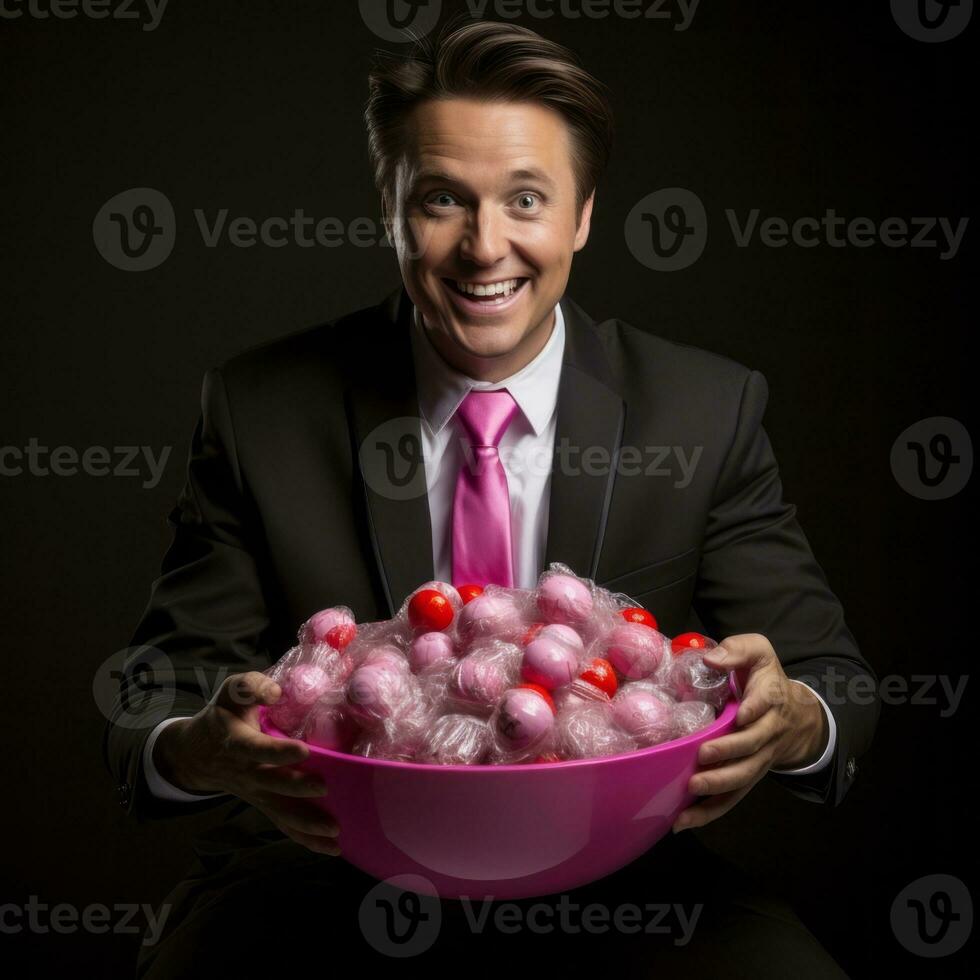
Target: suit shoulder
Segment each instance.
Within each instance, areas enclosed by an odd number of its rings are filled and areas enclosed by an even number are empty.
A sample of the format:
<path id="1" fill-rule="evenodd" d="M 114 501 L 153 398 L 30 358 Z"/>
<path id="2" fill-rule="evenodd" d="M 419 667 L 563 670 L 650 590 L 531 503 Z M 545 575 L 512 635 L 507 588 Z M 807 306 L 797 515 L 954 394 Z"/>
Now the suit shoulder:
<path id="1" fill-rule="evenodd" d="M 615 370 L 626 380 L 634 380 L 638 383 L 654 378 L 673 385 L 686 384 L 731 386 L 741 390 L 753 369 L 730 357 L 695 346 L 666 338 L 635 326 L 623 320 L 613 318 L 596 325 Z"/>

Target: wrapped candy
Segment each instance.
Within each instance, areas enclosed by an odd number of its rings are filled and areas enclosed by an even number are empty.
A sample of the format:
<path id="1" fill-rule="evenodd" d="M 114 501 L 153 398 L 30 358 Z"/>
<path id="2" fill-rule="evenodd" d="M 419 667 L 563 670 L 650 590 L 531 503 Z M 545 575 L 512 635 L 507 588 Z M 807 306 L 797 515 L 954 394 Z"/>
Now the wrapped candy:
<path id="1" fill-rule="evenodd" d="M 537 610 L 546 622 L 563 624 L 570 626 L 584 626 L 592 616 L 594 603 L 592 593 L 587 584 L 569 571 L 552 570 L 544 573 L 539 580 L 536 597 Z"/>
<path id="2" fill-rule="evenodd" d="M 638 684 L 626 684 L 617 693 L 611 703 L 613 721 L 626 733 L 636 739 L 639 746 L 648 747 L 674 738 L 678 727 L 675 718 L 675 706 L 646 686 Z"/>
<path id="3" fill-rule="evenodd" d="M 452 765 L 492 765 L 555 762 L 624 753 L 676 739 L 710 725 L 730 695 L 727 674 L 704 665 L 703 652 L 718 645 L 703 634 L 687 632 L 670 639 L 659 631 L 655 616 L 626 595 L 610 592 L 561 563 L 551 563 L 532 589 L 429 580 L 411 592 L 391 620 L 357 624 L 348 606 L 322 608 L 301 625 L 295 645 L 266 673 L 281 685 L 282 696 L 266 709 L 269 720 L 290 737 L 300 737 L 313 746 L 382 759 Z"/>
<path id="4" fill-rule="evenodd" d="M 515 643 L 528 626 L 527 597 L 521 590 L 510 589 L 489 585 L 483 592 L 466 603 L 459 615 L 457 623 L 460 638 L 464 644 L 469 645 L 483 639 L 493 638 Z"/>
<path id="5" fill-rule="evenodd" d="M 448 693 L 453 709 L 457 711 L 489 715 L 504 692 L 518 683 L 522 651 L 518 646 L 495 638 L 475 648 L 454 665 Z"/>
<path id="6" fill-rule="evenodd" d="M 311 616 L 300 628 L 298 638 L 302 646 L 311 647 L 318 643 L 324 643 L 335 649 L 342 650 L 353 640 L 357 633 L 357 628 L 352 610 L 345 606 L 337 606 L 324 609 Z"/>
<path id="7" fill-rule="evenodd" d="M 305 720 L 301 736 L 303 740 L 314 746 L 341 752 L 349 752 L 359 731 L 359 726 L 342 698 L 323 697 L 315 703 Z"/>
<path id="8" fill-rule="evenodd" d="M 666 637 L 658 631 L 642 623 L 630 622 L 617 625 L 599 641 L 603 655 L 625 679 L 635 680 L 653 676 L 657 671 L 668 654 L 669 644 Z"/>
<path id="9" fill-rule="evenodd" d="M 522 667 L 522 676 L 527 682 L 539 685 L 549 690 L 553 690 L 571 682 L 577 675 L 580 661 L 584 654 L 584 644 L 579 634 L 569 626 L 558 624 L 550 624 L 537 631 L 524 648 Z"/>
<path id="10" fill-rule="evenodd" d="M 671 650 L 674 655 L 690 649 L 699 649 L 703 651 L 713 649 L 717 646 L 716 642 L 708 637 L 696 632 L 686 632 L 674 637 L 671 641 Z"/>
<path id="11" fill-rule="evenodd" d="M 571 701 L 591 701 L 608 702 L 617 691 L 618 683 L 615 671 L 610 662 L 602 658 L 595 658 L 588 662 L 575 680 L 566 688 L 561 691 L 561 704 Z"/>
<path id="12" fill-rule="evenodd" d="M 463 584 L 458 587 L 457 591 L 464 605 L 468 603 L 474 598 L 484 592 L 483 587 L 477 584 Z"/>
<path id="13" fill-rule="evenodd" d="M 441 661 L 455 661 L 457 653 L 453 638 L 446 633 L 433 631 L 420 634 L 412 641 L 409 651 L 408 657 L 411 668 L 416 674 L 425 668 Z"/>
<path id="14" fill-rule="evenodd" d="M 715 721 L 716 713 L 714 707 L 708 703 L 700 701 L 684 701 L 677 704 L 674 710 L 674 717 L 676 728 L 675 739 L 695 733 Z"/>
<path id="15" fill-rule="evenodd" d="M 654 629 L 658 629 L 658 624 L 656 618 L 647 610 L 641 607 L 627 607 L 620 611 L 621 617 L 627 622 L 641 623 Z"/>
<path id="16" fill-rule="evenodd" d="M 437 720 L 426 735 L 418 754 L 418 761 L 432 764 L 449 765 L 467 765 L 482 764 L 490 749 L 492 738 L 488 723 L 482 719 L 468 714 L 447 714 Z"/>
<path id="17" fill-rule="evenodd" d="M 704 663 L 702 651 L 696 649 L 690 649 L 673 656 L 666 666 L 663 677 L 665 687 L 679 701 L 705 701 L 717 709 L 723 707 L 730 695 L 728 674 L 724 671 L 713 668 Z"/>
<path id="18" fill-rule="evenodd" d="M 307 715 L 319 698 L 343 684 L 349 660 L 345 655 L 331 649 L 324 644 L 316 644 L 309 652 L 301 646 L 294 647 L 281 659 L 264 673 L 277 683 L 281 690 L 280 698 L 267 708 L 269 720 L 290 737 L 298 737 Z"/>
<path id="19" fill-rule="evenodd" d="M 596 586 L 592 581 L 576 576 L 568 566 L 554 561 L 540 577 L 534 594 L 537 613 L 544 622 L 574 627 L 588 644 L 592 642 L 600 635 L 622 620 L 620 614 L 621 604 L 618 598 L 605 589 Z"/>
<path id="20" fill-rule="evenodd" d="M 494 739 L 494 762 L 513 764 L 537 755 L 549 745 L 554 728 L 556 710 L 554 702 L 546 688 L 533 684 L 523 684 L 504 693 L 491 715 L 489 727 Z"/>
<path id="21" fill-rule="evenodd" d="M 421 700 L 421 690 L 406 661 L 395 647 L 382 647 L 372 653 L 351 675 L 346 688 L 346 700 L 352 715 L 364 727 L 377 726 L 389 719 L 408 715 L 415 704 Z"/>
<path id="22" fill-rule="evenodd" d="M 407 611 L 408 619 L 413 629 L 424 631 L 445 631 L 452 623 L 456 614 L 456 609 L 461 607 L 461 599 L 457 607 L 442 591 L 434 589 L 422 589 L 413 594 L 408 604 Z"/>
<path id="23" fill-rule="evenodd" d="M 582 759 L 630 752 L 638 748 L 638 741 L 617 725 L 612 715 L 610 702 L 587 702 L 570 700 L 559 710 L 556 724 L 560 751 L 567 758 Z"/>

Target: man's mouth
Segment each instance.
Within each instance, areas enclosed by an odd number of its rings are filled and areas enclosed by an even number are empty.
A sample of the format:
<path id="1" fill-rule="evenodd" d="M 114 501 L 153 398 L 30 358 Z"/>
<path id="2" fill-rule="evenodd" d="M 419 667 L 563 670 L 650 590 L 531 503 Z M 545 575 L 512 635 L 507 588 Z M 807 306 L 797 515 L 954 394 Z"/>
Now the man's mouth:
<path id="1" fill-rule="evenodd" d="M 489 308 L 506 304 L 522 291 L 523 287 L 528 281 L 527 277 L 508 278 L 487 283 L 480 283 L 446 278 L 442 279 L 452 293 L 463 298 L 467 303 Z"/>

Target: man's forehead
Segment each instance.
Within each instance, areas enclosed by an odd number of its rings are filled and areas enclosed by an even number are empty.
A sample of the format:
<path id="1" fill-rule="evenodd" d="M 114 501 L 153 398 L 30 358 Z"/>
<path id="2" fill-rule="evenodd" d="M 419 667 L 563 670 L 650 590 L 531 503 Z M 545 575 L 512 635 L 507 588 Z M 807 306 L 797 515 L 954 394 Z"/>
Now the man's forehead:
<path id="1" fill-rule="evenodd" d="M 405 177 L 414 185 L 429 180 L 465 182 L 475 169 L 506 181 L 533 180 L 553 185 L 555 172 L 566 167 L 569 147 L 563 121 L 559 115 L 534 104 L 512 103 L 477 103 L 470 100 L 447 100 L 442 104 L 428 103 L 418 108 L 411 119 L 403 164 Z"/>

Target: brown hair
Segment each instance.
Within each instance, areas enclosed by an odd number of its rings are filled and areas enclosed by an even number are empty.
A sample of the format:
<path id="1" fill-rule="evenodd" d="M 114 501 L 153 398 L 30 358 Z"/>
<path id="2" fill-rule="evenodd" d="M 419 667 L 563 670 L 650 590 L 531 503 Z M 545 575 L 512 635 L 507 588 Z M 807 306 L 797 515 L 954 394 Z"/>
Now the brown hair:
<path id="1" fill-rule="evenodd" d="M 407 117 L 418 104 L 429 99 L 464 97 L 500 101 L 534 101 L 560 113 L 568 126 L 573 148 L 573 169 L 576 185 L 576 220 L 581 217 L 581 208 L 608 164 L 614 133 L 613 113 L 603 85 L 582 68 L 575 53 L 527 28 L 509 23 L 471 20 L 460 27 L 449 21 L 434 41 L 415 37 L 411 50 L 403 56 L 379 48 L 369 75 L 369 95 L 364 114 L 367 128 L 369 152 L 375 180 L 386 214 L 392 214 L 386 205 L 394 203 L 396 164 L 405 152 L 404 130 Z"/>

